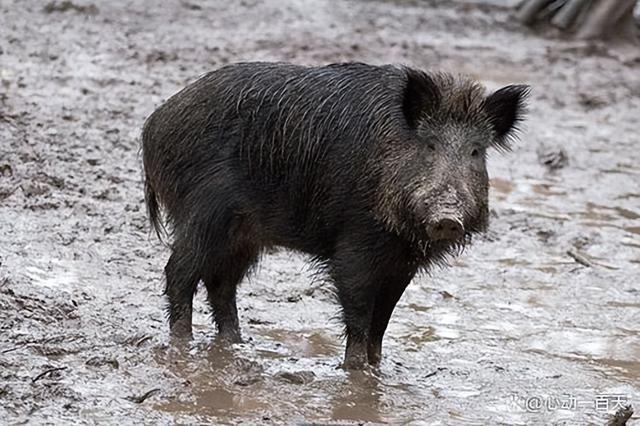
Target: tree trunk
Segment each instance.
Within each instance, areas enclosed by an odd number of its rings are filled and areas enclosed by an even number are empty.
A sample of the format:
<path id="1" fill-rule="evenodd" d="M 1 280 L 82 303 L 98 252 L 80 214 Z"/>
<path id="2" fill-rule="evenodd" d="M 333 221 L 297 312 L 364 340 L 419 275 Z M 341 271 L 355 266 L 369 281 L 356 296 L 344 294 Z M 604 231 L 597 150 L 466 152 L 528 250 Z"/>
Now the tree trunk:
<path id="1" fill-rule="evenodd" d="M 553 25 L 561 29 L 566 29 L 570 28 L 580 13 L 588 4 L 592 0 L 569 0 L 553 18 L 551 21 Z"/>
<path id="2" fill-rule="evenodd" d="M 633 35 L 634 31 L 634 20 L 633 11 L 637 0 L 597 0 L 592 6 L 577 30 L 577 37 L 581 39 L 608 38 L 627 38 Z"/>
<path id="3" fill-rule="evenodd" d="M 637 0 L 523 0 L 516 15 L 517 19 L 526 25 L 531 25 L 536 22 L 550 20 L 552 25 L 564 31 L 574 32 L 577 38 L 584 39 L 607 38 L 634 38 L 637 31 L 635 23 L 634 10 Z"/>
<path id="4" fill-rule="evenodd" d="M 537 15 L 547 7 L 553 0 L 529 0 L 524 2 L 518 12 L 517 17 L 523 24 L 528 25 L 532 24 L 536 19 Z"/>

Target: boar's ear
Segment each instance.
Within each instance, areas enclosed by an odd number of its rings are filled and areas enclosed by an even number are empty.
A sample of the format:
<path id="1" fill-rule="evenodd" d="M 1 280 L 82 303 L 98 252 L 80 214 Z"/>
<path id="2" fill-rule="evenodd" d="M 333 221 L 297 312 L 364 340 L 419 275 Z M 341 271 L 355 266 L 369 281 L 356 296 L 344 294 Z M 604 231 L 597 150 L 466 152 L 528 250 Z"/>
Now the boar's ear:
<path id="1" fill-rule="evenodd" d="M 509 149 L 509 142 L 515 135 L 518 130 L 518 125 L 523 119 L 526 112 L 526 101 L 530 91 L 530 87 L 526 85 L 510 85 L 498 90 L 486 98 L 484 101 L 483 107 L 487 115 L 488 119 L 496 134 L 496 139 L 495 143 L 498 148 Z"/>
<path id="2" fill-rule="evenodd" d="M 435 112 L 439 106 L 441 98 L 440 90 L 432 78 L 426 73 L 416 70 L 406 69 L 407 83 L 404 91 L 403 106 L 403 112 L 408 123 L 412 128 L 416 128 L 420 119 Z"/>

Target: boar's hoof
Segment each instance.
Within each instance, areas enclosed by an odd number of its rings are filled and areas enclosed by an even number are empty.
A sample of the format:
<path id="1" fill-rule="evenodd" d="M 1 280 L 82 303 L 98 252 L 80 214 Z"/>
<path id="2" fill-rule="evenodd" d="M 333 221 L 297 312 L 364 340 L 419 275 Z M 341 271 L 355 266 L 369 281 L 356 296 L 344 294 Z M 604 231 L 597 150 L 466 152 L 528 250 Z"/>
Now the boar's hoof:
<path id="1" fill-rule="evenodd" d="M 226 345 L 239 343 L 243 343 L 243 340 L 239 332 L 235 332 L 229 331 L 227 332 L 219 332 L 217 336 L 217 339 L 221 344 Z"/>
<path id="2" fill-rule="evenodd" d="M 342 367 L 346 370 L 363 370 L 369 367 L 368 360 L 366 344 L 362 343 L 348 343 L 343 364 Z"/>
<path id="3" fill-rule="evenodd" d="M 380 365 L 381 359 L 382 349 L 380 344 L 374 344 L 370 343 L 368 347 L 368 363 L 373 367 L 377 367 Z"/>
<path id="4" fill-rule="evenodd" d="M 346 370 L 359 371 L 365 370 L 371 367 L 365 357 L 350 357 L 345 359 L 341 367 Z"/>

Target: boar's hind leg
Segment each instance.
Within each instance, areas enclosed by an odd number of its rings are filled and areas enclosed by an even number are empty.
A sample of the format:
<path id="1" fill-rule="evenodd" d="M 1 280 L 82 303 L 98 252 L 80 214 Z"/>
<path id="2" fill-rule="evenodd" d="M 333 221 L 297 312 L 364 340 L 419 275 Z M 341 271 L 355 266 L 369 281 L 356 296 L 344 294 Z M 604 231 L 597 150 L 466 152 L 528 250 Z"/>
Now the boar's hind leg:
<path id="1" fill-rule="evenodd" d="M 166 282 L 165 294 L 167 295 L 169 303 L 168 310 L 171 334 L 174 337 L 182 338 L 191 336 L 192 316 L 192 301 L 199 279 L 199 271 L 193 260 L 193 256 L 187 251 L 176 246 L 165 268 Z"/>
<path id="2" fill-rule="evenodd" d="M 244 277 L 251 266 L 256 261 L 257 251 L 248 246 L 215 256 L 207 263 L 209 269 L 204 279 L 208 294 L 208 300 L 213 312 L 213 317 L 218 329 L 218 337 L 233 344 L 242 342 L 236 304 L 236 290 L 239 283 Z"/>
<path id="3" fill-rule="evenodd" d="M 381 359 L 382 345 L 382 340 L 391 316 L 396 305 L 401 296 L 414 275 L 416 271 L 398 271 L 398 267 L 392 269 L 396 274 L 387 278 L 380 288 L 377 294 L 369 333 L 368 348 L 368 360 L 370 364 L 375 366 L 379 365 Z"/>

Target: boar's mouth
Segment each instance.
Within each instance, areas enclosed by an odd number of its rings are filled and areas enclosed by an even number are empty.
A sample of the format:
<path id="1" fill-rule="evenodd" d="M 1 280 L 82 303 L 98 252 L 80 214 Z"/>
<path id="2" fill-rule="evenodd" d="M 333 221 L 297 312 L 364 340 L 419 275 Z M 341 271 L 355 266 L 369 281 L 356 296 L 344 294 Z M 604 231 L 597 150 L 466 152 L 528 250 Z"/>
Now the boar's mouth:
<path id="1" fill-rule="evenodd" d="M 457 247 L 458 251 L 462 252 L 466 245 L 470 243 L 473 235 L 484 232 L 487 227 L 487 218 L 488 214 L 480 209 L 477 211 L 466 211 L 459 207 L 444 207 L 440 206 L 430 212 L 428 208 L 418 209 L 416 218 L 417 229 L 415 229 L 415 236 L 422 244 L 433 248 L 438 247 Z"/>
<path id="2" fill-rule="evenodd" d="M 394 214 L 382 213 L 381 218 L 386 227 L 409 241 L 417 248 L 426 254 L 441 249 L 448 251 L 462 252 L 471 241 L 473 235 L 486 231 L 489 214 L 487 204 L 481 202 L 473 206 L 465 206 L 461 203 L 425 202 L 437 198 L 428 194 L 420 193 L 417 197 L 415 192 L 411 191 L 406 194 L 403 200 L 396 204 Z"/>
<path id="3" fill-rule="evenodd" d="M 439 214 L 430 218 L 426 224 L 426 233 L 430 241 L 444 241 L 455 242 L 465 236 L 465 228 L 462 216 L 453 211 L 448 212 L 442 212 Z"/>

